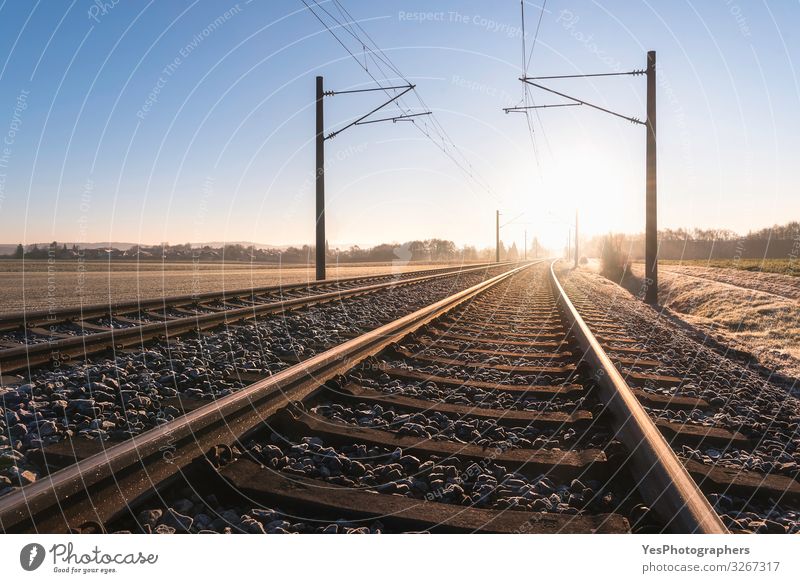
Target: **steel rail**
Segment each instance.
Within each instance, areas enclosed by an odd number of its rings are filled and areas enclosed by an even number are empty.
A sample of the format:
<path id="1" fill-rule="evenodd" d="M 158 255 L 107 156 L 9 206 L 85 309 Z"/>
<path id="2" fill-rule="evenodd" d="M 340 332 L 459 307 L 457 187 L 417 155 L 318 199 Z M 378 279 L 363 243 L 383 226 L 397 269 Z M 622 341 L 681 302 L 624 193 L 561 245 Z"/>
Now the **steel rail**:
<path id="1" fill-rule="evenodd" d="M 38 324 L 50 325 L 67 321 L 79 320 L 129 312 L 199 304 L 215 300 L 222 300 L 249 297 L 270 293 L 280 293 L 312 288 L 392 277 L 404 278 L 408 276 L 418 276 L 460 271 L 465 266 L 457 266 L 411 271 L 400 274 L 380 274 L 331 279 L 218 291 L 205 292 L 197 294 L 186 294 L 101 304 L 63 308 L 53 311 L 44 309 L 39 310 L 11 312 L 0 315 L 0 331 L 9 331 Z M 471 268 L 490 267 L 498 264 L 486 262 L 467 266 Z"/>
<path id="2" fill-rule="evenodd" d="M 37 532 L 50 533 L 78 531 L 88 524 L 105 524 L 148 497 L 157 489 L 182 474 L 191 463 L 212 459 L 215 446 L 232 446 L 249 433 L 264 426 L 266 420 L 281 408 L 307 397 L 327 382 L 440 316 L 537 262 L 530 262 L 500 274 L 351 340 L 202 407 L 87 458 L 0 498 L 0 528 L 5 532 Z"/>
<path id="3" fill-rule="evenodd" d="M 393 280 L 359 287 L 342 289 L 308 296 L 190 316 L 82 335 L 77 335 L 50 341 L 0 350 L 0 370 L 9 373 L 52 362 L 63 363 L 75 358 L 119 347 L 131 346 L 160 337 L 171 337 L 261 315 L 281 312 L 350 297 L 374 293 L 386 289 L 403 287 L 487 269 L 483 266 L 457 271 L 451 271 L 399 280 Z"/>
<path id="4" fill-rule="evenodd" d="M 595 378 L 600 388 L 600 395 L 614 416 L 619 426 L 616 437 L 628 448 L 632 473 L 638 481 L 638 487 L 644 498 L 672 529 L 685 533 L 722 534 L 729 532 L 721 520 L 638 400 L 570 300 L 555 273 L 556 260 L 551 263 L 550 272 L 551 283 L 571 329 L 584 353 L 582 358 L 595 370 Z"/>

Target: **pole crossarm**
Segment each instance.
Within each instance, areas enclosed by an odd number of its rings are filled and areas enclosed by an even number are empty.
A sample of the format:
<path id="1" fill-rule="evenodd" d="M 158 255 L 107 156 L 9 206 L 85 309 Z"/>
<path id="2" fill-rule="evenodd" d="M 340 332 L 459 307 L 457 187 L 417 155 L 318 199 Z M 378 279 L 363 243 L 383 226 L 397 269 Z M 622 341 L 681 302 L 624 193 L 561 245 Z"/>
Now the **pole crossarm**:
<path id="1" fill-rule="evenodd" d="M 625 76 L 629 75 L 634 76 L 646 74 L 646 69 L 637 69 L 632 71 L 622 72 L 600 73 L 582 74 L 562 75 L 542 76 L 530 77 L 526 76 L 520 79 L 524 81 L 535 80 L 563 79 L 572 78 L 594 77 L 615 76 Z"/>
<path id="2" fill-rule="evenodd" d="M 501 228 L 513 223 L 517 219 L 523 216 L 525 214 L 524 212 L 519 214 L 512 219 L 500 225 L 500 229 Z"/>
<path id="3" fill-rule="evenodd" d="M 339 91 L 325 91 L 324 94 L 326 96 L 332 96 L 346 94 L 366 92 L 381 91 L 412 88 L 415 86 L 407 85 L 402 85 L 398 86 L 379 87 L 362 89 Z"/>
<path id="4" fill-rule="evenodd" d="M 406 120 L 406 119 L 420 116 L 431 115 L 432 112 L 428 111 L 429 112 L 423 112 L 410 114 L 406 114 L 398 116 L 377 119 L 375 120 L 369 120 L 357 122 L 355 125 L 362 125 L 374 123 L 390 121 L 394 122 Z"/>
<path id="5" fill-rule="evenodd" d="M 402 91 L 379 106 L 340 129 L 325 136 L 325 139 L 331 139 L 340 133 L 356 125 L 358 125 L 371 115 L 397 100 L 405 94 L 414 89 L 415 85 L 403 86 L 405 91 Z M 364 90 L 354 90 L 357 91 L 366 91 Z"/>
<path id="6" fill-rule="evenodd" d="M 551 89 L 528 79 L 523 77 L 519 79 L 530 85 L 559 96 L 576 102 L 581 105 L 585 105 L 598 110 L 626 120 L 632 123 L 642 125 L 646 125 L 644 122 L 636 118 L 627 116 L 588 102 Z"/>
<path id="7" fill-rule="evenodd" d="M 548 108 L 559 107 L 578 106 L 583 104 L 575 102 L 573 103 L 549 104 L 536 105 L 528 106 L 520 106 L 504 108 L 503 111 L 508 114 L 514 112 L 523 112 L 527 110 L 536 109 L 543 109 Z"/>

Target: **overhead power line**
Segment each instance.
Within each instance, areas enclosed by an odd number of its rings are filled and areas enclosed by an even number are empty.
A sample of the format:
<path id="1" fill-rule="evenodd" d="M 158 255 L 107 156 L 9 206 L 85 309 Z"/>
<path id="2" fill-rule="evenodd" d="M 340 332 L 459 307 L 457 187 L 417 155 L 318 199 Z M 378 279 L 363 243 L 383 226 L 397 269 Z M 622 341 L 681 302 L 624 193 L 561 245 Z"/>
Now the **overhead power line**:
<path id="1" fill-rule="evenodd" d="M 342 20 L 315 0 L 311 3 L 305 0 L 300 0 L 306 7 L 368 76 L 391 98 L 396 97 L 384 84 L 387 79 L 381 81 L 370 69 L 366 61 L 370 59 L 380 74 L 387 78 L 386 69 L 409 85 L 413 85 L 344 6 L 339 0 L 333 0 L 334 4 L 342 17 Z M 468 158 L 451 138 L 434 113 L 410 120 L 418 131 L 430 141 L 447 157 L 482 191 L 495 199 L 499 198 L 488 183 L 481 177 Z M 358 45 L 364 51 L 364 63 L 359 59 L 354 52 L 322 17 L 321 13 L 328 17 L 336 27 L 345 31 Z M 407 116 L 414 111 L 401 97 L 392 102 L 403 116 Z M 432 111 L 415 87 L 412 92 L 424 110 Z"/>
<path id="2" fill-rule="evenodd" d="M 521 105 L 513 108 L 504 108 L 505 113 L 518 112 L 525 114 L 526 124 L 532 148 L 534 159 L 539 168 L 540 164 L 538 150 L 533 121 L 530 115 L 531 110 L 535 113 L 545 144 L 549 151 L 549 145 L 541 118 L 536 110 L 540 108 L 535 102 L 528 86 L 523 84 Z M 521 73 L 524 78 L 530 67 L 540 31 L 544 13 L 546 8 L 546 0 L 542 4 L 529 55 L 526 49 L 526 36 L 525 0 L 520 0 L 522 41 L 522 54 Z"/>
<path id="3" fill-rule="evenodd" d="M 544 0 L 542 4 L 536 29 L 534 34 L 534 38 L 531 47 L 530 54 L 525 64 L 524 68 L 526 74 L 527 72 L 532 60 L 543 18 L 544 13 L 546 8 L 547 0 Z M 524 0 L 522 0 L 523 6 L 523 12 L 524 10 Z M 523 23 L 523 31 L 524 29 L 524 21 Z M 524 39 L 524 31 L 523 33 L 523 41 Z"/>
<path id="4" fill-rule="evenodd" d="M 436 142 L 427 123 L 416 127 L 429 139 L 448 157 L 455 163 L 472 179 L 484 189 L 488 191 L 493 197 L 497 198 L 487 183 L 481 184 L 482 179 L 478 175 L 470 161 L 460 150 L 436 117 L 432 114 L 431 119 L 433 131 L 437 134 L 441 143 Z M 380 66 L 381 62 L 385 65 L 394 73 L 408 82 L 405 77 L 381 48 L 375 42 L 369 34 L 342 4 L 339 0 L 334 0 L 341 13 L 352 21 L 358 29 L 362 31 L 374 48 L 369 54 L 382 74 L 386 75 Z M 431 109 L 416 89 L 415 94 L 421 105 L 427 110 Z M 448 144 L 459 155 L 466 168 L 447 150 Z M 368 46 L 356 34 L 356 39 L 364 46 Z"/>

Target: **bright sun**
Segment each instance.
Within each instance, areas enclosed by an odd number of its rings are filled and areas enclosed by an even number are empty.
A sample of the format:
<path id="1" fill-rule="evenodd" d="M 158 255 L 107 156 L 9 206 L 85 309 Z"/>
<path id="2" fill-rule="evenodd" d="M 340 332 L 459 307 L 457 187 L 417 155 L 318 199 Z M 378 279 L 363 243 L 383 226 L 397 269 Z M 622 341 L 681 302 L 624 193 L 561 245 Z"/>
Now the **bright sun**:
<path id="1" fill-rule="evenodd" d="M 576 208 L 579 212 L 579 228 L 582 236 L 588 237 L 599 234 L 622 231 L 635 232 L 644 230 L 644 160 L 631 161 L 610 145 L 604 149 L 602 145 L 577 140 L 570 148 L 569 156 L 549 157 L 537 169 L 531 170 L 537 177 L 514 183 L 528 186 L 508 189 L 513 193 L 509 207 L 510 216 L 525 212 L 519 222 L 525 222 L 529 233 L 536 233 L 542 243 L 555 250 L 566 245 L 568 230 L 574 226 Z M 522 235 L 514 234 L 514 241 Z M 513 226 L 509 225 L 509 237 Z"/>

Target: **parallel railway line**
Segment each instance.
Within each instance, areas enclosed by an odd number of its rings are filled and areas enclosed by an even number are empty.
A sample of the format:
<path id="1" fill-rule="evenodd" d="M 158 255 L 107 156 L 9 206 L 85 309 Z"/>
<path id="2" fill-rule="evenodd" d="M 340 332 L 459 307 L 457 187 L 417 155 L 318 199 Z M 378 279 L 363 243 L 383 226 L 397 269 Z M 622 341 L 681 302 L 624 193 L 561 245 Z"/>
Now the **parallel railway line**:
<path id="1" fill-rule="evenodd" d="M 484 271 L 492 264 L 484 264 L 462 268 L 445 268 L 391 275 L 356 277 L 325 281 L 205 293 L 48 311 L 25 312 L 0 316 L 0 371 L 6 374 L 53 362 L 61 363 L 109 350 L 135 345 L 154 339 L 173 338 L 181 334 L 206 330 L 222 324 L 230 324 L 260 315 L 274 314 L 349 297 L 361 296 L 400 286 L 406 286 L 465 273 Z"/>

